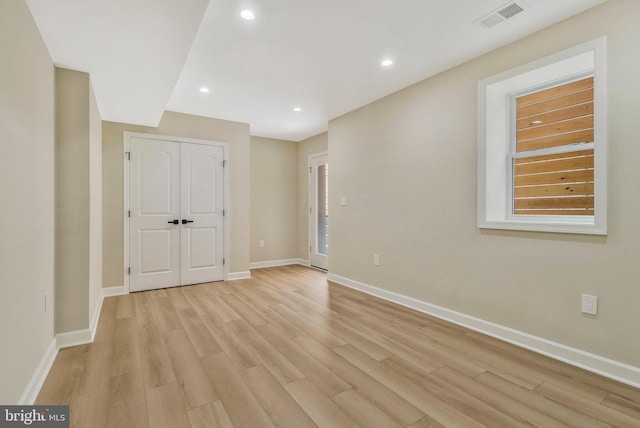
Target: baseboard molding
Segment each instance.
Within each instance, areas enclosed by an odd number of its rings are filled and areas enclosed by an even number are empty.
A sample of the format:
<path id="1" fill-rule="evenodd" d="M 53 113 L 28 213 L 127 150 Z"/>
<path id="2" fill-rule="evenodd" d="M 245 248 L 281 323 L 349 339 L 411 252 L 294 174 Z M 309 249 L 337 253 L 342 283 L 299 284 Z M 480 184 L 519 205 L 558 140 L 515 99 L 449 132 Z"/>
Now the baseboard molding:
<path id="1" fill-rule="evenodd" d="M 90 329 L 83 329 L 79 330 L 56 334 L 55 339 L 57 348 L 59 349 L 92 343 L 94 335 Z"/>
<path id="2" fill-rule="evenodd" d="M 54 362 L 58 352 L 55 339 L 52 339 L 39 364 L 31 378 L 25 390 L 19 400 L 18 405 L 33 405 Z"/>
<path id="3" fill-rule="evenodd" d="M 635 387 L 640 389 L 640 368 L 623 363 L 526 333 L 429 303 L 334 274 L 328 272 L 326 280 L 331 281 L 398 304 L 453 323 L 555 359 Z"/>
<path id="4" fill-rule="evenodd" d="M 100 293 L 99 300 L 92 316 L 90 325 L 88 329 L 84 329 L 57 334 L 55 338 L 57 348 L 59 349 L 92 343 L 94 340 L 104 300 L 107 297 L 125 294 L 124 286 L 117 286 L 113 287 L 102 288 Z"/>
<path id="5" fill-rule="evenodd" d="M 89 329 L 91 332 L 91 342 L 93 342 L 97 328 L 97 324 L 98 324 L 104 298 L 104 288 L 101 289 L 96 306 L 92 315 L 91 321 Z"/>
<path id="6" fill-rule="evenodd" d="M 251 273 L 250 271 L 246 271 L 244 272 L 230 272 L 227 274 L 227 278 L 226 280 L 230 281 L 234 280 L 249 279 L 251 278 Z"/>
<path id="7" fill-rule="evenodd" d="M 307 260 L 296 258 L 291 259 L 286 259 L 269 261 L 257 262 L 253 262 L 249 264 L 250 269 L 256 269 L 274 267 L 292 265 L 299 264 L 303 265 L 308 266 L 309 264 Z"/>
<path id="8" fill-rule="evenodd" d="M 59 349 L 92 343 L 95 337 L 104 299 L 106 297 L 126 294 L 124 286 L 102 288 L 100 294 L 99 299 L 91 319 L 90 328 L 86 329 L 57 334 L 51 341 L 42 359 L 18 403 L 20 405 L 32 405 L 35 401 L 46 378 L 55 360 Z"/>
<path id="9" fill-rule="evenodd" d="M 102 288 L 102 293 L 103 297 L 107 297 L 127 294 L 127 293 L 124 286 L 112 286 L 114 287 L 110 287 Z"/>

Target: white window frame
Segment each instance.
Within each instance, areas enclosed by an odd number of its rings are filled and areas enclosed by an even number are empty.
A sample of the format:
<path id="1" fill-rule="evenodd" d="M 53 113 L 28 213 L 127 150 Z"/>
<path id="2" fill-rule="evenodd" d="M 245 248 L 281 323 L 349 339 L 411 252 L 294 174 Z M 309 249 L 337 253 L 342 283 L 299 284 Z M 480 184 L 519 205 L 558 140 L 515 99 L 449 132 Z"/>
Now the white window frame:
<path id="1" fill-rule="evenodd" d="M 606 36 L 597 39 L 483 80 L 478 83 L 478 228 L 607 235 L 607 145 Z M 594 216 L 540 215 L 513 215 L 513 190 L 512 159 L 520 155 L 514 153 L 513 125 L 515 116 L 514 101 L 516 97 L 539 90 L 543 87 L 555 86 L 590 75 L 594 76 L 594 197 L 595 203 Z M 567 151 L 566 148 L 558 149 L 536 149 L 535 155 L 551 154 L 555 150 Z M 592 147 L 586 144 L 576 145 L 575 150 L 584 150 Z"/>

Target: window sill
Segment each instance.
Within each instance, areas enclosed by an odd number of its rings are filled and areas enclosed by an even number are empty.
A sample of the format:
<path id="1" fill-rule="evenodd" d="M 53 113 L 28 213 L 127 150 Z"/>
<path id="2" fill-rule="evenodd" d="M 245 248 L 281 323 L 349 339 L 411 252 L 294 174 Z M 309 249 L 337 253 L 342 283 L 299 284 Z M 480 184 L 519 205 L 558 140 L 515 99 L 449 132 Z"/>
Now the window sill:
<path id="1" fill-rule="evenodd" d="M 578 234 L 607 235 L 606 226 L 594 224 L 593 221 L 586 221 L 582 222 L 574 221 L 558 221 L 554 219 L 552 220 L 530 220 L 532 219 L 520 220 L 488 221 L 479 223 L 477 228 L 484 229 L 515 230 L 524 231 L 545 232 Z"/>

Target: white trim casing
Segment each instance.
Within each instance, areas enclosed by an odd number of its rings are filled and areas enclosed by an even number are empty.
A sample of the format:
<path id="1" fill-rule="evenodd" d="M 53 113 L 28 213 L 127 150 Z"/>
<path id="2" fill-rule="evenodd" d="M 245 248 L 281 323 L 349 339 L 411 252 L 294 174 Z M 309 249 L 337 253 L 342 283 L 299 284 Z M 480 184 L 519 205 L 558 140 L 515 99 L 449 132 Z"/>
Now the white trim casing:
<path id="1" fill-rule="evenodd" d="M 479 228 L 607 235 L 607 95 L 606 86 L 607 78 L 606 55 L 607 40 L 604 36 L 599 38 L 488 78 L 478 81 L 478 147 L 477 151 L 478 189 L 477 224 Z M 511 191 L 508 170 L 507 154 L 510 141 L 510 97 L 541 85 L 565 79 L 587 73 L 595 76 L 594 94 L 595 168 L 595 216 L 514 216 L 509 211 Z"/>
<path id="2" fill-rule="evenodd" d="M 127 294 L 124 289 L 124 286 L 114 287 L 102 288 L 100 294 L 99 301 L 94 312 L 89 329 L 86 329 L 57 334 L 51 341 L 41 361 L 17 404 L 20 405 L 33 405 L 54 362 L 59 349 L 84 344 L 92 343 L 95 337 L 103 303 L 105 297 Z"/>
<path id="3" fill-rule="evenodd" d="M 327 150 L 322 152 L 314 153 L 309 155 L 307 167 L 310 168 L 310 173 L 307 177 L 307 190 L 308 194 L 306 211 L 307 213 L 307 234 L 309 250 L 307 266 L 311 266 L 312 254 L 311 248 L 314 247 L 314 243 L 317 243 L 315 233 L 317 230 L 317 216 L 313 213 L 310 212 L 310 207 L 312 207 L 314 203 L 312 196 L 318 192 L 314 189 L 312 191 L 313 184 L 316 180 L 311 178 L 311 168 L 315 167 L 314 162 L 319 159 L 326 158 L 328 164 L 328 158 L 329 154 Z M 327 259 L 326 263 L 328 266 L 328 256 L 323 255 L 316 252 L 316 256 Z"/>
<path id="4" fill-rule="evenodd" d="M 17 405 L 33 405 L 56 358 L 58 351 L 55 338 L 52 339 L 43 356 L 40 362 L 18 402 Z"/>
<path id="5" fill-rule="evenodd" d="M 55 338 L 57 348 L 60 349 L 80 345 L 92 343 L 94 340 L 105 296 L 106 297 L 128 294 L 124 291 L 124 286 L 112 287 L 102 288 L 100 294 L 99 301 L 92 317 L 90 327 L 87 329 L 73 331 L 57 334 Z"/>
<path id="6" fill-rule="evenodd" d="M 55 336 L 56 346 L 59 349 L 88 344 L 92 343 L 95 336 L 95 330 L 89 329 L 78 330 L 62 333 L 60 333 Z"/>
<path id="7" fill-rule="evenodd" d="M 309 264 L 308 260 L 297 258 L 292 259 L 286 259 L 269 261 L 257 262 L 253 262 L 249 264 L 250 269 L 257 269 L 264 268 L 282 266 L 293 265 L 300 264 L 298 265 L 308 266 Z"/>
<path id="8" fill-rule="evenodd" d="M 130 265 L 129 260 L 129 229 L 128 212 L 130 208 L 129 203 L 129 161 L 126 154 L 130 151 L 130 143 L 129 139 L 133 137 L 175 142 L 219 146 L 223 147 L 224 152 L 223 159 L 228 165 L 224 168 L 224 208 L 226 212 L 224 219 L 224 232 L 223 251 L 226 262 L 223 273 L 223 278 L 228 279 L 231 274 L 228 272 L 230 259 L 230 217 L 231 209 L 230 205 L 229 154 L 229 150 L 228 143 L 188 138 L 125 131 L 123 134 L 123 167 L 124 175 L 123 182 L 124 208 L 123 212 L 124 260 L 123 266 L 124 286 L 124 294 L 130 293 L 129 282 L 129 276 L 128 269 Z"/>
<path id="9" fill-rule="evenodd" d="M 127 294 L 127 293 L 124 286 L 115 286 L 113 287 L 108 287 L 102 288 L 102 292 L 103 298 L 108 297 Z"/>
<path id="10" fill-rule="evenodd" d="M 235 280 L 250 279 L 251 277 L 251 272 L 249 271 L 246 271 L 242 272 L 228 272 L 226 280 L 231 281 Z"/>
<path id="11" fill-rule="evenodd" d="M 439 306 L 397 293 L 383 289 L 331 273 L 327 273 L 327 280 L 374 296 L 400 305 L 453 323 L 546 356 L 640 389 L 640 368 L 542 338 Z"/>

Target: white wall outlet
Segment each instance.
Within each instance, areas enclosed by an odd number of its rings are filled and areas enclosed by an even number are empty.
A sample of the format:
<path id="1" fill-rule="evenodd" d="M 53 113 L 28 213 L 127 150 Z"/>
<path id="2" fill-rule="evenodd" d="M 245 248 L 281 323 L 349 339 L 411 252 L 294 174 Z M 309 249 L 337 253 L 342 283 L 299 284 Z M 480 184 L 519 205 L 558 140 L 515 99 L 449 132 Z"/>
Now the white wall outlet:
<path id="1" fill-rule="evenodd" d="M 378 254 L 374 254 L 373 259 L 373 265 L 375 266 L 379 266 L 380 264 L 380 256 Z"/>
<path id="2" fill-rule="evenodd" d="M 592 315 L 597 315 L 597 296 L 582 294 L 581 299 L 581 312 Z"/>
<path id="3" fill-rule="evenodd" d="M 259 246 L 260 248 L 264 248 L 265 246 L 265 242 L 264 240 L 260 240 L 259 242 Z"/>
<path id="4" fill-rule="evenodd" d="M 340 206 L 345 207 L 347 206 L 347 198 L 343 196 L 343 197 L 340 198 Z"/>

